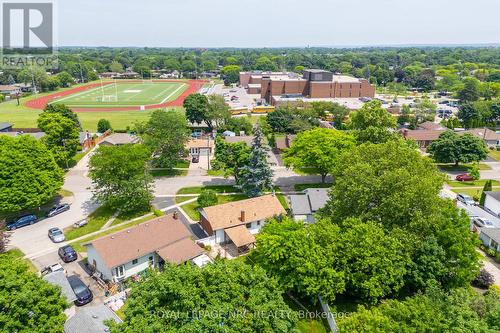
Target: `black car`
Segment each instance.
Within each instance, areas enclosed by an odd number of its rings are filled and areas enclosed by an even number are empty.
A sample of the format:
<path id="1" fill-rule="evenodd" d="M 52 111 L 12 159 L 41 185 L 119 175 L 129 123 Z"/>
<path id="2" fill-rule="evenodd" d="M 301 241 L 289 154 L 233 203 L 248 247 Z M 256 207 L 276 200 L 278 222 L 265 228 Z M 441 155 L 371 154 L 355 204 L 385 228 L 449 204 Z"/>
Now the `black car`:
<path id="1" fill-rule="evenodd" d="M 75 305 L 80 306 L 90 303 L 93 299 L 93 295 L 89 288 L 75 275 L 71 275 L 67 279 L 77 298 L 74 302 Z"/>
<path id="2" fill-rule="evenodd" d="M 70 208 L 69 204 L 60 204 L 62 205 L 57 205 L 51 208 L 48 213 L 47 216 L 48 217 L 52 217 L 66 211 L 70 209 Z"/>
<path id="3" fill-rule="evenodd" d="M 14 230 L 20 227 L 31 225 L 37 222 L 38 218 L 34 214 L 30 214 L 28 215 L 20 216 L 12 222 L 8 224 L 7 223 L 6 229 L 10 231 L 10 230 Z"/>
<path id="4" fill-rule="evenodd" d="M 192 159 L 192 161 L 190 162 L 195 163 L 199 163 L 199 157 L 197 156 L 193 156 Z"/>
<path id="5" fill-rule="evenodd" d="M 66 263 L 74 261 L 77 259 L 77 254 L 75 250 L 69 245 L 67 245 L 60 248 L 59 247 L 58 253 L 59 257 Z"/>

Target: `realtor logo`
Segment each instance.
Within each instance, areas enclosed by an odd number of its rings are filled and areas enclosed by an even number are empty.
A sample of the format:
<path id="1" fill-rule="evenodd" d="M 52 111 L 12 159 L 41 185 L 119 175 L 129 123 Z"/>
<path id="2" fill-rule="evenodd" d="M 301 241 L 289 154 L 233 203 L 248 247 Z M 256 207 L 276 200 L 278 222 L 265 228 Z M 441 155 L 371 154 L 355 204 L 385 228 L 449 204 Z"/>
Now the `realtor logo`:
<path id="1" fill-rule="evenodd" d="M 2 12 L 1 16 L 2 20 L 1 26 L 2 30 L 1 34 L 2 38 L 2 66 L 9 68 L 18 68 L 28 66 L 39 66 L 47 68 L 55 68 L 55 62 L 54 33 L 54 4 L 52 1 L 34 2 L 28 2 L 2 1 Z"/>

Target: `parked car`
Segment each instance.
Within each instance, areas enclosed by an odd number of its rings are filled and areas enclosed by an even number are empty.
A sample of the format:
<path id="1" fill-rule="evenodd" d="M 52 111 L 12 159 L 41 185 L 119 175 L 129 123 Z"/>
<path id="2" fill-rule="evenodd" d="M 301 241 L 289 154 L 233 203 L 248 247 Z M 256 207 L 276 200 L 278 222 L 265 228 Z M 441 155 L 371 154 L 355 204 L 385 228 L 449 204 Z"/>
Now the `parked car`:
<path id="1" fill-rule="evenodd" d="M 477 217 L 473 220 L 474 225 L 481 228 L 493 228 L 495 227 L 493 222 L 485 218 Z"/>
<path id="2" fill-rule="evenodd" d="M 230 92 L 233 93 L 238 91 L 235 89 L 231 89 Z"/>
<path id="3" fill-rule="evenodd" d="M 476 203 L 473 199 L 473 198 L 468 195 L 461 193 L 457 195 L 457 200 L 465 204 L 466 205 L 476 205 Z"/>
<path id="4" fill-rule="evenodd" d="M 458 181 L 472 181 L 475 179 L 468 173 L 463 173 L 465 174 L 461 174 L 457 175 L 455 179 Z"/>
<path id="5" fill-rule="evenodd" d="M 74 302 L 75 305 L 80 306 L 90 303 L 93 299 L 93 295 L 91 291 L 76 275 L 72 275 L 67 278 L 69 283 L 75 294 L 77 298 Z"/>
<path id="6" fill-rule="evenodd" d="M 27 215 L 21 216 L 17 218 L 12 222 L 8 224 L 7 223 L 6 229 L 9 230 L 14 230 L 18 228 L 36 223 L 38 219 L 35 214 L 29 214 Z"/>
<path id="7" fill-rule="evenodd" d="M 56 263 L 42 269 L 41 272 L 42 275 L 47 275 L 47 274 L 59 271 L 65 272 L 65 271 L 61 264 L 57 263 Z"/>
<path id="8" fill-rule="evenodd" d="M 48 230 L 48 237 L 55 243 L 63 242 L 65 239 L 64 233 L 63 233 L 61 229 L 57 228 L 52 228 Z"/>
<path id="9" fill-rule="evenodd" d="M 66 263 L 74 261 L 77 259 L 77 254 L 75 250 L 69 245 L 67 245 L 60 248 L 59 247 L 58 253 L 59 257 Z"/>
<path id="10" fill-rule="evenodd" d="M 64 212 L 70 209 L 70 208 L 69 204 L 60 204 L 62 205 L 57 205 L 51 208 L 48 213 L 47 216 L 48 217 L 52 217 L 59 214 Z"/>
<path id="11" fill-rule="evenodd" d="M 88 221 L 85 219 L 78 221 L 73 224 L 74 229 L 75 228 L 79 228 L 84 226 L 88 224 Z"/>
<path id="12" fill-rule="evenodd" d="M 199 163 L 199 156 L 192 156 L 192 158 L 191 162 L 194 163 Z"/>

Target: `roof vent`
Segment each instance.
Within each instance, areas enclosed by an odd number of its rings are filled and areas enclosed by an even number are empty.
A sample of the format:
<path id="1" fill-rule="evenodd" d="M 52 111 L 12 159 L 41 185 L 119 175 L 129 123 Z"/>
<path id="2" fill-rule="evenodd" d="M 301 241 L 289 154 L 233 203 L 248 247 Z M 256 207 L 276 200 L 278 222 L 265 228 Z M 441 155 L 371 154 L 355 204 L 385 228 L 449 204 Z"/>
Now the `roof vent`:
<path id="1" fill-rule="evenodd" d="M 130 233 L 130 230 L 127 230 L 127 233 Z"/>
<path id="2" fill-rule="evenodd" d="M 111 239 L 114 239 L 115 237 L 116 236 L 111 236 Z"/>
<path id="3" fill-rule="evenodd" d="M 93 319 L 97 319 L 99 317 L 97 315 L 93 314 L 92 317 Z"/>

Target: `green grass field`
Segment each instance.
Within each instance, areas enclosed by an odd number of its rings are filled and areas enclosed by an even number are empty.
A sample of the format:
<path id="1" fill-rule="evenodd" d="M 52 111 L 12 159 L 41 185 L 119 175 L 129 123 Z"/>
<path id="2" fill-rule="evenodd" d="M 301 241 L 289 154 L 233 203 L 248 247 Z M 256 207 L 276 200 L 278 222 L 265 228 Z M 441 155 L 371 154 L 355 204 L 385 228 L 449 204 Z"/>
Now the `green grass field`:
<path id="1" fill-rule="evenodd" d="M 110 121 L 113 128 L 124 130 L 128 127 L 132 127 L 135 122 L 139 122 L 148 121 L 150 114 L 155 110 L 149 110 L 141 111 L 138 110 L 134 111 L 107 111 L 79 112 L 78 116 L 84 130 L 95 132 L 97 128 L 97 122 L 101 119 L 106 119 Z M 25 105 L 26 102 L 32 99 L 41 97 L 45 95 L 55 93 L 53 92 L 49 92 L 21 98 L 19 107 L 16 100 L 0 103 L 0 122 L 6 122 L 14 124 L 14 128 L 36 128 L 38 115 L 41 113 L 41 110 L 30 108 Z M 164 82 L 179 87 L 185 83 L 180 82 Z M 180 89 L 171 99 L 178 97 L 185 89 Z M 66 90 L 71 88 L 61 88 L 58 92 Z M 80 85 L 74 85 L 72 88 L 78 87 Z M 146 104 L 155 104 L 155 102 L 150 102 Z M 64 100 L 60 103 L 65 103 L 68 101 Z M 168 89 L 174 89 L 172 85 Z"/>
<path id="2" fill-rule="evenodd" d="M 158 104 L 174 100 L 186 89 L 188 85 L 182 82 L 157 82 L 153 83 L 149 82 L 122 82 L 115 84 L 116 83 L 107 84 L 57 99 L 53 103 L 62 103 L 72 107 L 92 108 L 109 107 L 136 106 Z"/>

